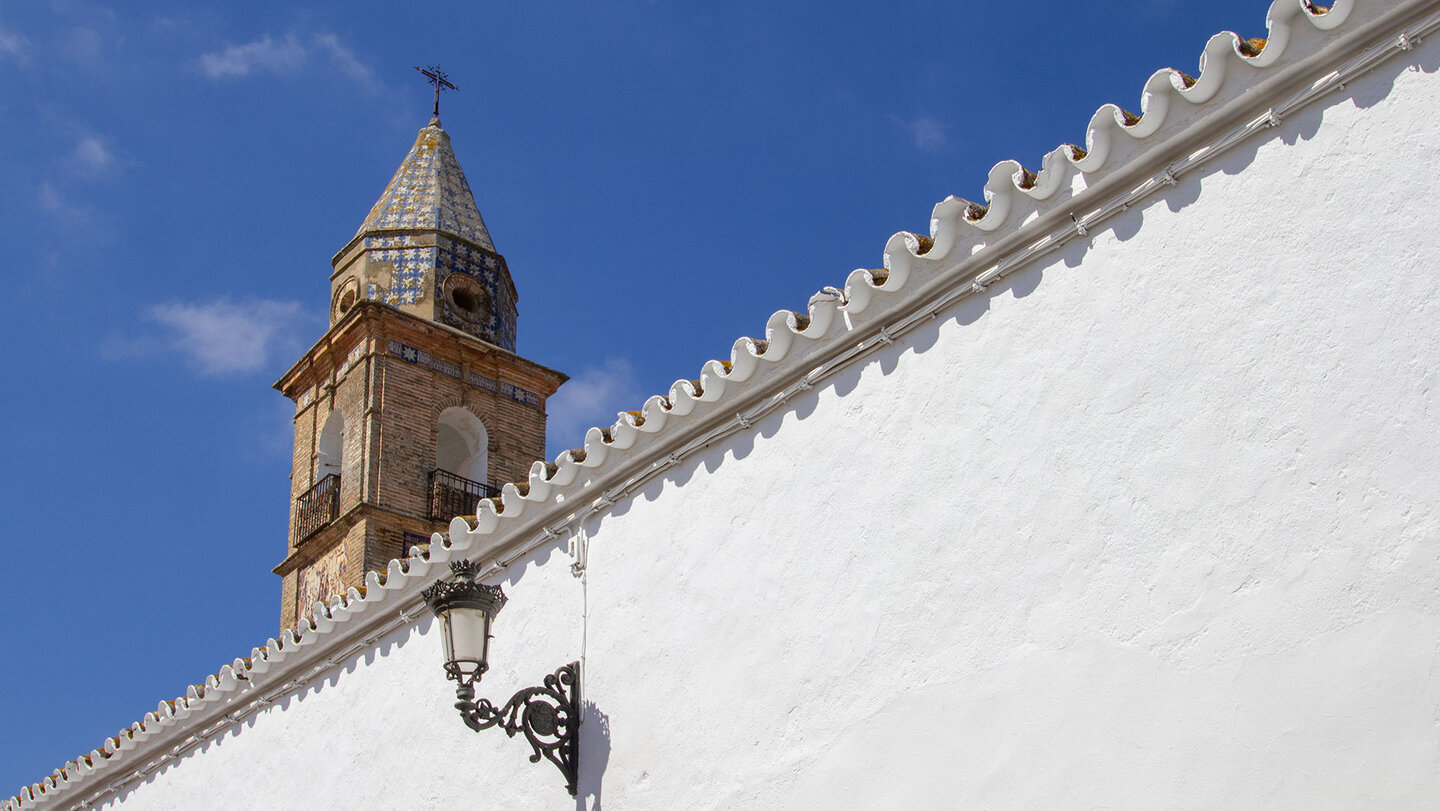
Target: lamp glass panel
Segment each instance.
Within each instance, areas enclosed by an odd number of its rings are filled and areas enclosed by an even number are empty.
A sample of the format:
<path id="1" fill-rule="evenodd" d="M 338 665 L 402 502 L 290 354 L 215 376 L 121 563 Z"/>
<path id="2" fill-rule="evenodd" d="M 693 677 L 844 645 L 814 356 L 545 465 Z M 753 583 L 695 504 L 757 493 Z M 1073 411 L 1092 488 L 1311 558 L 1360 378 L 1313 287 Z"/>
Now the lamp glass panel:
<path id="1" fill-rule="evenodd" d="M 484 672 L 487 655 L 490 618 L 484 610 L 476 608 L 461 608 L 455 607 L 446 612 L 443 634 L 446 662 L 459 664 L 462 671 Z M 462 663 L 471 663 L 469 667 Z"/>

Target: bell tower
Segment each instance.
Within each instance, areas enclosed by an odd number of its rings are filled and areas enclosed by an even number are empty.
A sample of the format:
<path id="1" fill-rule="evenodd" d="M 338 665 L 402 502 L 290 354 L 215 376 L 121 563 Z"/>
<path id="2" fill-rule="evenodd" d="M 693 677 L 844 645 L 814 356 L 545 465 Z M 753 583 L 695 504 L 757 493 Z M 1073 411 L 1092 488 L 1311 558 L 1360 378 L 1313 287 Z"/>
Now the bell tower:
<path id="1" fill-rule="evenodd" d="M 274 386 L 296 404 L 290 531 L 286 557 L 273 571 L 282 577 L 281 626 L 291 628 L 313 603 L 362 584 L 365 572 L 378 569 L 447 528 L 453 516 L 474 514 L 479 499 L 497 495 L 500 483 L 523 480 L 532 462 L 545 456 L 545 401 L 566 379 L 565 375 L 516 355 L 517 294 L 504 257 L 497 251 L 438 116 L 425 127 L 351 241 L 332 260 L 329 330 Z"/>

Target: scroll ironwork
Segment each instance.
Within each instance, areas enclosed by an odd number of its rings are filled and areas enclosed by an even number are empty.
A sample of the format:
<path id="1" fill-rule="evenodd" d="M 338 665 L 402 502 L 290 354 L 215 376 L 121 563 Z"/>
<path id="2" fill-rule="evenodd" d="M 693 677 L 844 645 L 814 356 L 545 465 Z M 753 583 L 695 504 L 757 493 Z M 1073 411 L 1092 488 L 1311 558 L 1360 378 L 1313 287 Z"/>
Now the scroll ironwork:
<path id="1" fill-rule="evenodd" d="M 533 750 L 529 758 L 532 763 L 538 763 L 542 757 L 558 767 L 567 780 L 566 788 L 573 797 L 577 794 L 580 709 L 579 662 L 571 662 L 545 677 L 542 686 L 525 687 L 498 708 L 487 699 L 473 700 L 473 688 L 464 685 L 457 693 L 460 699 L 455 705 L 467 725 L 476 732 L 497 726 L 512 738 L 521 732 Z"/>

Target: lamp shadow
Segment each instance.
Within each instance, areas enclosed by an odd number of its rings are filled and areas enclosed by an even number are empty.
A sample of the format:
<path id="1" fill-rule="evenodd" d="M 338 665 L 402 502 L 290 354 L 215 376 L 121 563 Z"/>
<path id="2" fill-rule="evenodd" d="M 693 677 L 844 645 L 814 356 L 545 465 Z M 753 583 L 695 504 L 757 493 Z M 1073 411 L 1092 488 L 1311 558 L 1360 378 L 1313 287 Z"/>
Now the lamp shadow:
<path id="1" fill-rule="evenodd" d="M 577 782 L 576 811 L 602 811 L 602 784 L 611 749 L 611 730 L 609 716 L 599 710 L 592 701 L 585 700 L 583 704 L 580 731 L 580 753 L 579 772 Z"/>

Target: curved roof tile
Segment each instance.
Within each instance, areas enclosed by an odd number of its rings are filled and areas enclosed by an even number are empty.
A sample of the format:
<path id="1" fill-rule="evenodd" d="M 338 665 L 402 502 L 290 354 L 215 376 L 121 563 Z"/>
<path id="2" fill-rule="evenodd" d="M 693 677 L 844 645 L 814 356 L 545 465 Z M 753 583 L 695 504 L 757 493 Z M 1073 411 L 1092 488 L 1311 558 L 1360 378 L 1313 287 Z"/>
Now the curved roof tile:
<path id="1" fill-rule="evenodd" d="M 1225 32 L 1207 42 L 1198 78 L 1170 70 L 1158 71 L 1146 84 L 1139 117 L 1123 115 L 1113 104 L 1101 108 L 1090 121 L 1085 148 L 1065 144 L 1047 155 L 1038 173 L 1009 160 L 995 166 L 985 187 L 986 206 L 951 197 L 936 205 L 929 237 L 901 231 L 885 246 L 885 269 L 852 271 L 843 290 L 829 287 L 811 299 L 807 314 L 782 309 L 769 318 L 764 339 L 742 338 L 733 346 L 730 360 L 706 362 L 699 381 L 678 380 L 666 396 L 652 396 L 640 410 L 621 414 L 613 427 L 589 429 L 583 448 L 562 452 L 553 463 L 534 462 L 525 489 L 507 483 L 500 497 L 479 502 L 473 528 L 463 517 L 452 520 L 449 536 L 434 535 L 428 551 L 389 562 L 384 572 L 367 572 L 364 586 L 315 604 L 295 629 L 289 629 L 172 702 L 163 702 L 140 722 L 5 801 L 2 811 L 19 811 L 77 798 L 156 768 L 165 755 L 157 746 L 202 738 L 193 726 L 246 699 L 255 689 L 283 691 L 304 681 L 298 674 L 317 671 L 313 661 L 336 632 L 360 633 L 364 616 L 415 598 L 449 560 L 466 555 L 513 521 L 516 526 L 562 496 L 572 506 L 583 496 L 614 504 L 606 492 L 593 496 L 603 468 L 618 472 L 629 460 L 669 449 L 665 443 L 706 412 L 719 413 L 720 405 L 696 412 L 697 407 L 776 385 L 776 366 L 795 372 L 810 368 L 815 345 L 829 341 L 853 343 L 854 329 L 843 324 L 881 324 L 900 309 L 902 292 L 918 294 L 947 257 L 969 256 L 988 246 L 990 233 L 1013 231 L 1050 209 L 1066 212 L 1090 181 L 1137 158 L 1136 147 L 1162 143 L 1197 122 L 1197 111 L 1213 112 L 1256 88 L 1262 70 L 1282 61 L 1297 63 L 1335 45 L 1356 58 L 1347 69 L 1358 75 L 1411 42 L 1404 37 L 1377 48 L 1374 30 L 1354 26 L 1353 39 L 1331 40 L 1357 7 L 1399 24 L 1440 7 L 1438 0 L 1337 0 L 1327 9 L 1307 0 L 1273 0 L 1267 20 L 1270 35 L 1264 47 Z M 453 156 L 437 121 L 420 133 L 412 158 L 427 138 L 436 138 L 431 149 Z M 1440 29 L 1439 11 L 1408 30 L 1417 37 Z M 1337 71 L 1311 88 L 1322 94 L 1343 78 Z M 1240 77 L 1221 91 L 1227 75 Z M 796 387 L 808 388 L 807 376 Z"/>

